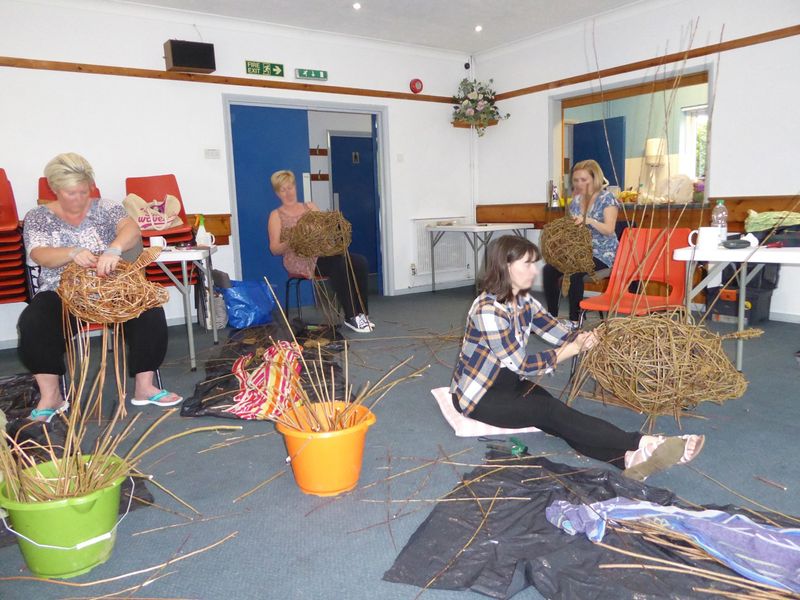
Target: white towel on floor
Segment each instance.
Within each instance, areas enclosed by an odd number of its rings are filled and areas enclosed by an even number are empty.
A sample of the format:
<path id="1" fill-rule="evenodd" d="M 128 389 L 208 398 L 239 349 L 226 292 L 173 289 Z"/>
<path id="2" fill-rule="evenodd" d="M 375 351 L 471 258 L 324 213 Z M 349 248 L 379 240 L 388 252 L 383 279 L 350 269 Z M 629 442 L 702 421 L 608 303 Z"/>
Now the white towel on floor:
<path id="1" fill-rule="evenodd" d="M 458 412 L 453 405 L 452 398 L 449 388 L 445 387 L 437 388 L 431 390 L 432 394 L 435 398 L 444 417 L 453 429 L 457 437 L 472 437 L 530 432 L 537 432 L 541 430 L 534 427 L 520 428 L 503 428 L 492 426 L 465 416 Z"/>

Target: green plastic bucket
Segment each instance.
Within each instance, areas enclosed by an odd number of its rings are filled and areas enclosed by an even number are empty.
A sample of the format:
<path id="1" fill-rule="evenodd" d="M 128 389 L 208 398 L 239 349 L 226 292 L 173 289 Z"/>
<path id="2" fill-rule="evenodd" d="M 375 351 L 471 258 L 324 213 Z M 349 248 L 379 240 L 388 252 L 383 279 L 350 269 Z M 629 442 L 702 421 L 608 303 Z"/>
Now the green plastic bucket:
<path id="1" fill-rule="evenodd" d="M 49 578 L 70 578 L 86 573 L 109 558 L 115 542 L 121 483 L 125 480 L 124 476 L 117 479 L 109 486 L 82 497 L 69 498 L 55 501 L 25 503 L 13 501 L 7 497 L 5 485 L 0 485 L 0 506 L 7 511 L 25 561 L 30 571 L 37 576 Z M 55 477 L 57 468 L 52 461 L 31 467 L 46 477 Z M 120 461 L 116 456 L 112 460 Z"/>

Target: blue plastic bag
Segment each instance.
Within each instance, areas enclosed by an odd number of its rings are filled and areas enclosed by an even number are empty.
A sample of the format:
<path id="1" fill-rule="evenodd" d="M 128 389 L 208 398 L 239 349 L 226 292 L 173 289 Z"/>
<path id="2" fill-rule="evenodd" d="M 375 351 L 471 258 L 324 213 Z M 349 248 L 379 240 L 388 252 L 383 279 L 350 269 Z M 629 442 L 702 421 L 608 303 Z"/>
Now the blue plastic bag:
<path id="1" fill-rule="evenodd" d="M 265 282 L 251 281 L 241 281 L 231 280 L 231 288 L 219 288 L 223 296 L 228 314 L 228 325 L 236 329 L 241 329 L 257 325 L 272 323 L 272 312 L 275 307 L 275 301 L 268 287 Z"/>

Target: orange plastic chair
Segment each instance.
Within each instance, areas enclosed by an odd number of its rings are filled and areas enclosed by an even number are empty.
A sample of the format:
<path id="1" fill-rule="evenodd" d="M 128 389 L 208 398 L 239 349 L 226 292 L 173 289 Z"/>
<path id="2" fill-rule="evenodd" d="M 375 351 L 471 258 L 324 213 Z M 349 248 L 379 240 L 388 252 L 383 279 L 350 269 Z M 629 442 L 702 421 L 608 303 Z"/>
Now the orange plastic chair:
<path id="1" fill-rule="evenodd" d="M 55 194 L 48 184 L 46 177 L 40 177 L 38 185 L 39 203 L 43 200 L 48 201 L 54 201 L 57 199 Z M 96 185 L 92 185 L 90 192 L 90 198 L 101 198 L 101 194 Z"/>
<path id="2" fill-rule="evenodd" d="M 597 296 L 586 298 L 580 302 L 582 324 L 586 311 L 640 315 L 654 311 L 674 308 L 684 305 L 686 263 L 672 259 L 673 250 L 686 246 L 690 228 L 660 229 L 626 228 L 622 235 L 606 291 Z M 631 289 L 641 288 L 650 283 L 665 284 L 668 288 L 665 294 L 632 293 Z M 642 284 L 631 286 L 637 282 Z"/>
<path id="3" fill-rule="evenodd" d="M 0 232 L 16 232 L 19 226 L 19 220 L 14 196 L 11 184 L 7 177 L 4 169 L 0 168 Z"/>
<path id="4" fill-rule="evenodd" d="M 183 224 L 175 227 L 163 230 L 142 230 L 142 237 L 146 239 L 152 236 L 164 236 L 169 244 L 174 241 L 183 241 L 176 239 L 176 235 L 191 232 L 191 226 L 187 221 L 185 209 L 176 178 L 173 174 L 139 177 L 130 177 L 126 179 L 126 194 L 136 194 L 146 201 L 161 200 L 168 194 L 176 197 L 180 202 L 180 210 L 179 215 Z"/>

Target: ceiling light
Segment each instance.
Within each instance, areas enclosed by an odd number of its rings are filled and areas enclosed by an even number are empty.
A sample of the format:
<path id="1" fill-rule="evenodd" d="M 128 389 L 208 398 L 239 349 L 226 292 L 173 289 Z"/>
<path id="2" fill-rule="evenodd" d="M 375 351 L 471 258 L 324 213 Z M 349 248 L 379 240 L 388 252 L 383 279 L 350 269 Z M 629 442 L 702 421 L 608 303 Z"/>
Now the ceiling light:
<path id="1" fill-rule="evenodd" d="M 354 10 L 359 10 L 361 9 L 361 5 L 359 2 L 355 2 L 352 6 Z"/>
<path id="2" fill-rule="evenodd" d="M 474 29 L 476 33 L 477 32 L 481 32 L 483 28 L 482 25 L 476 25 Z"/>

